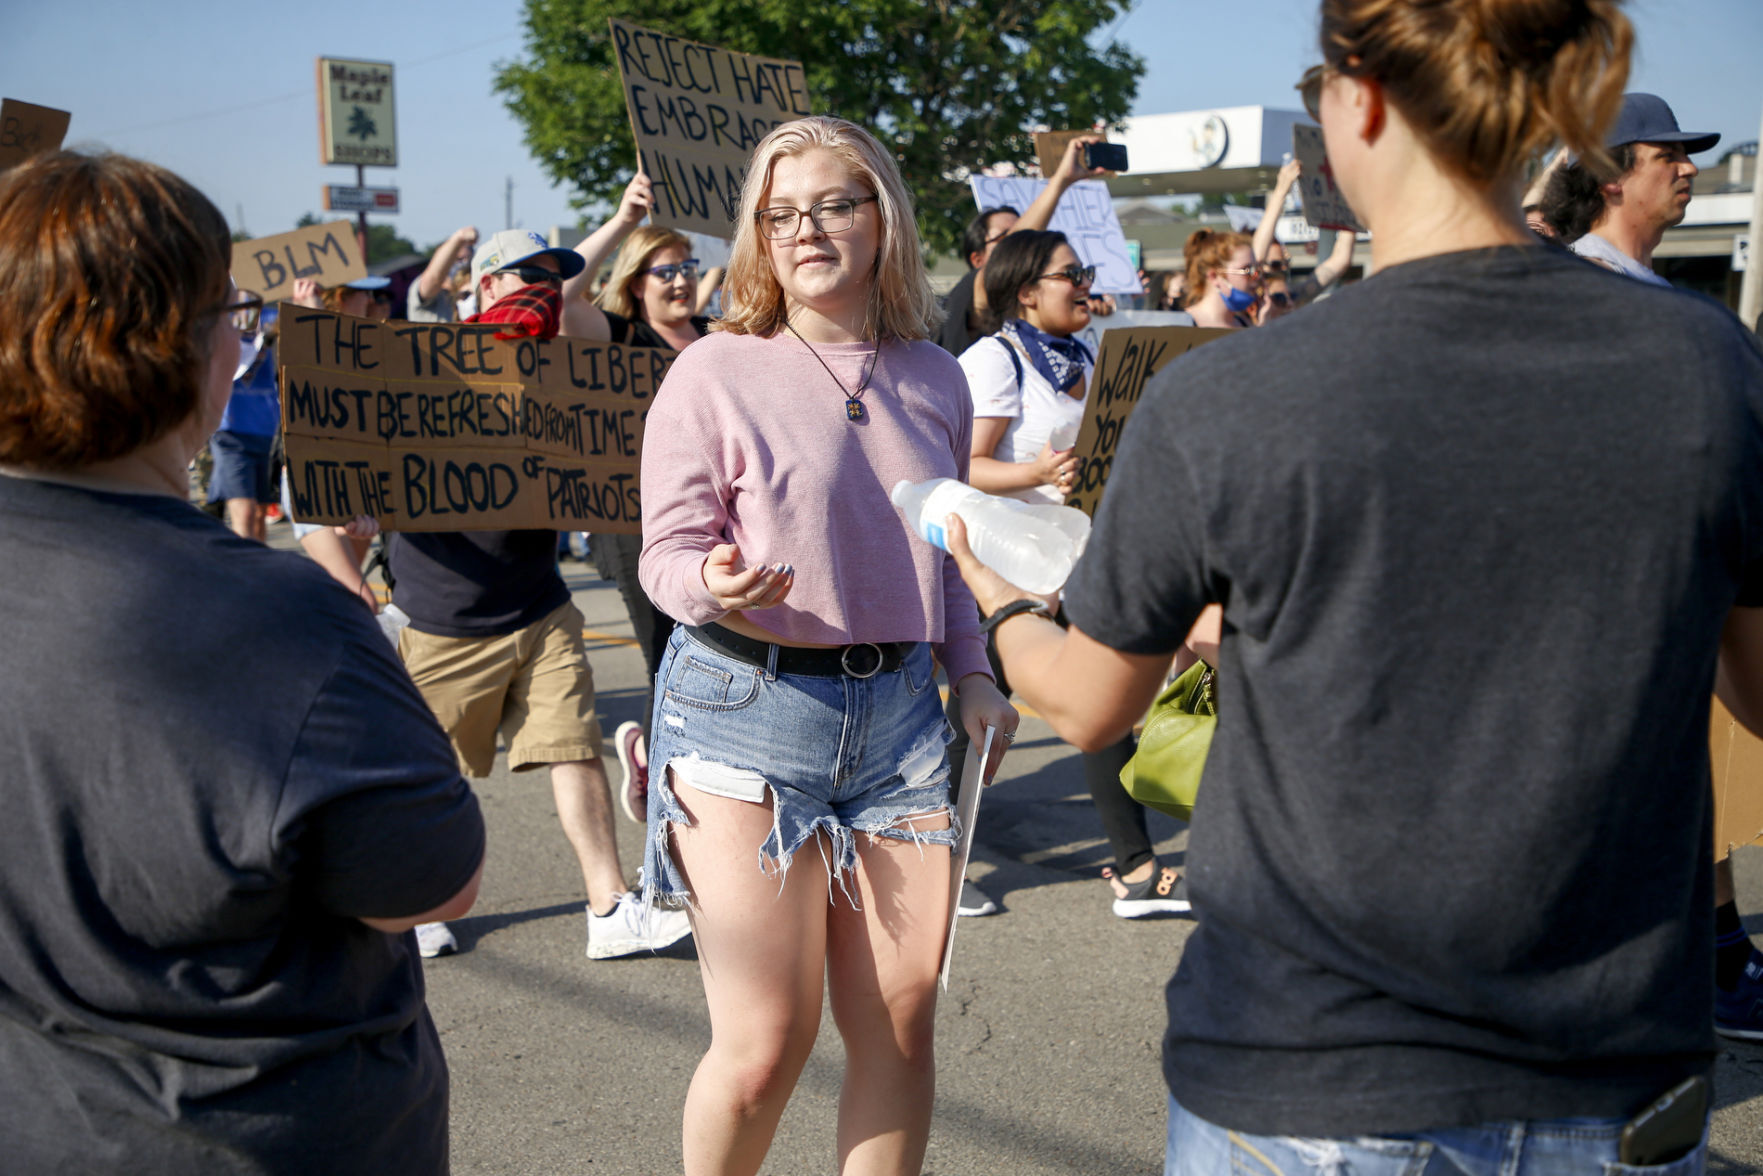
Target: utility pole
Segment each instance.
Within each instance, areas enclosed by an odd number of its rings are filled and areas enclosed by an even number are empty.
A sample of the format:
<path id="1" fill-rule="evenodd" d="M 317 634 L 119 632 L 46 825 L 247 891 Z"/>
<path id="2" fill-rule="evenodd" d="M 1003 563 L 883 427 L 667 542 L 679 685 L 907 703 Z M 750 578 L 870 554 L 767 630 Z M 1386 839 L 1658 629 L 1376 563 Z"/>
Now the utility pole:
<path id="1" fill-rule="evenodd" d="M 505 211 L 503 221 L 503 228 L 513 227 L 512 204 L 512 196 L 515 185 L 512 176 L 507 176 L 505 187 Z"/>
<path id="2" fill-rule="evenodd" d="M 1752 171 L 1752 199 L 1749 234 L 1750 238 L 1749 262 L 1741 280 L 1739 314 L 1740 319 L 1747 328 L 1756 329 L 1759 314 L 1763 311 L 1763 126 L 1760 126 L 1758 151 Z"/>

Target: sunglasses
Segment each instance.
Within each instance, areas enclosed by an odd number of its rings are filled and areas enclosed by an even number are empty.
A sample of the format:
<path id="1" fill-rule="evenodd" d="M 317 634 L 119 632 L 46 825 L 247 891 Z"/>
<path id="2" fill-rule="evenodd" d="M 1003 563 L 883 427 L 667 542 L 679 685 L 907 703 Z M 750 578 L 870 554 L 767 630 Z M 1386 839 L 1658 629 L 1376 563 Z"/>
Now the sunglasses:
<path id="1" fill-rule="evenodd" d="M 676 276 L 682 275 L 688 279 L 695 278 L 700 271 L 701 265 L 699 259 L 691 258 L 679 263 L 655 266 L 638 271 L 639 273 L 653 275 L 664 283 L 672 282 Z"/>
<path id="2" fill-rule="evenodd" d="M 1036 280 L 1057 279 L 1068 282 L 1075 287 L 1080 286 L 1088 286 L 1093 282 L 1096 275 L 1096 266 L 1073 266 L 1060 270 L 1039 275 Z"/>
<path id="3" fill-rule="evenodd" d="M 1260 274 L 1262 270 L 1260 264 L 1241 268 L 1221 268 L 1215 272 L 1229 275 L 1246 276 L 1255 276 Z"/>
<path id="4" fill-rule="evenodd" d="M 1291 299 L 1287 294 L 1280 292 L 1274 292 L 1267 296 L 1271 305 L 1283 309 L 1288 308 L 1291 304 Z"/>
<path id="5" fill-rule="evenodd" d="M 512 266 L 495 271 L 501 274 L 509 274 L 515 276 L 522 282 L 529 285 L 541 284 L 561 287 L 563 279 L 560 273 L 542 267 L 530 266 Z"/>

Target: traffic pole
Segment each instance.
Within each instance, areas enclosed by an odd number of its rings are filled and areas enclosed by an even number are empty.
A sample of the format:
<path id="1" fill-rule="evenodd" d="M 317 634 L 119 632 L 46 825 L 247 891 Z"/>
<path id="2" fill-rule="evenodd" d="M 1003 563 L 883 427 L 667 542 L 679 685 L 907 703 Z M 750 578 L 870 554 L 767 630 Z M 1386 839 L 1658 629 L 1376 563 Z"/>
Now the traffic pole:
<path id="1" fill-rule="evenodd" d="M 368 255 L 367 230 L 367 216 L 365 208 L 357 211 L 357 234 L 358 248 L 365 267 Z M 356 168 L 357 172 L 357 188 L 365 191 L 365 170 L 364 165 L 357 164 Z"/>

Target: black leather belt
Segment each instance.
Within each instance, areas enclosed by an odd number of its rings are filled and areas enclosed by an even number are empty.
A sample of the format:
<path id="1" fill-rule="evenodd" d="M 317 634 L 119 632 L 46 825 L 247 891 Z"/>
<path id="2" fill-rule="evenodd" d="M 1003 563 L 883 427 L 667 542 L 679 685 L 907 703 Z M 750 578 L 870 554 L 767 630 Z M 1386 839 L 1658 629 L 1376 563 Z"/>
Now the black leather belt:
<path id="1" fill-rule="evenodd" d="M 847 676 L 864 679 L 883 672 L 898 672 L 915 642 L 861 643 L 831 648 L 815 649 L 776 645 L 754 639 L 713 623 L 688 629 L 693 639 L 717 651 L 756 667 L 766 668 L 775 649 L 775 673 L 829 677 Z"/>

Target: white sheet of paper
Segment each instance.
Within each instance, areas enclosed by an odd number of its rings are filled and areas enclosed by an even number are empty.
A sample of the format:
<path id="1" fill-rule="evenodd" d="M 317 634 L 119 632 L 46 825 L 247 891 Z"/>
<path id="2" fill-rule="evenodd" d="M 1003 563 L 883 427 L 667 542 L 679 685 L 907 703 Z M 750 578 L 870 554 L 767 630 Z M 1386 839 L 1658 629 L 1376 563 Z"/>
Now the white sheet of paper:
<path id="1" fill-rule="evenodd" d="M 973 842 L 977 811 L 996 730 L 994 726 L 987 726 L 982 746 L 969 745 L 962 776 L 963 790 L 958 805 L 956 817 L 962 832 L 952 854 L 949 913 L 940 977 L 942 990 L 946 991 L 949 977 L 956 926 L 959 920 L 958 907 L 960 893 Z"/>

